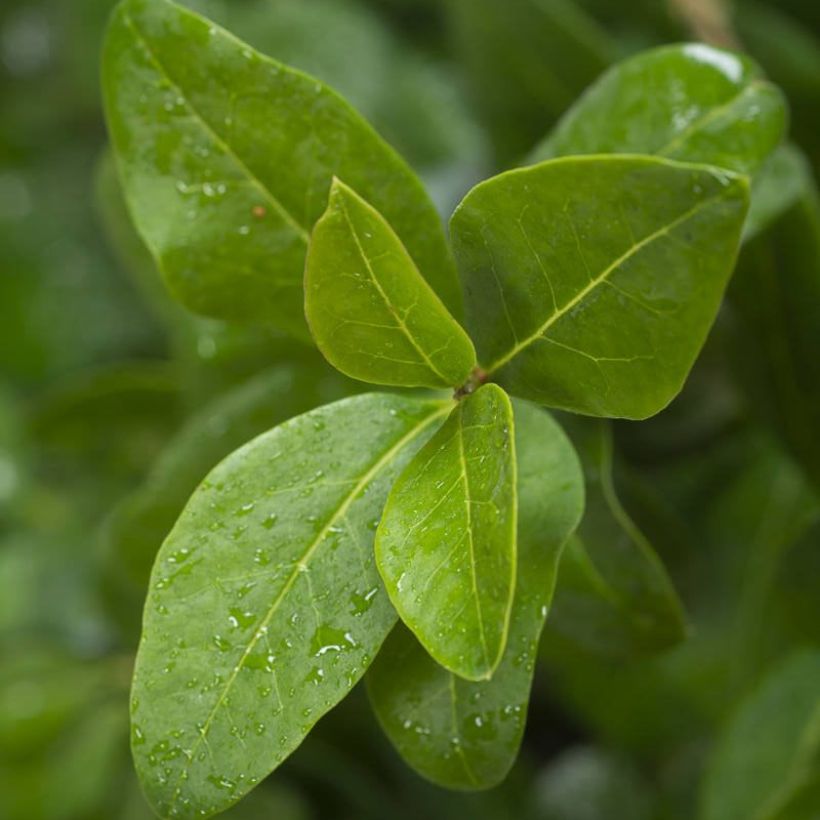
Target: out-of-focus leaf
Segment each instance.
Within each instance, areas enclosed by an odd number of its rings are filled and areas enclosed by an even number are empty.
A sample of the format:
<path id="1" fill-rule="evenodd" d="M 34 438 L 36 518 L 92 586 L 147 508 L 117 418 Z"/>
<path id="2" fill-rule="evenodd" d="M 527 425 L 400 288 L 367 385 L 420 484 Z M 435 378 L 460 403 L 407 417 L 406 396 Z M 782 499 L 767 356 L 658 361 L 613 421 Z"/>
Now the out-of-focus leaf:
<path id="1" fill-rule="evenodd" d="M 451 220 L 451 231 L 465 292 L 467 326 L 476 345 L 481 366 L 513 394 L 555 407 L 589 415 L 644 418 L 658 412 L 679 392 L 713 322 L 734 263 L 749 199 L 745 179 L 709 166 L 690 165 L 648 157 L 613 155 L 557 159 L 503 174 L 478 185 L 465 198 Z"/>
<path id="2" fill-rule="evenodd" d="M 699 43 L 661 47 L 638 55 L 616 65 L 590 87 L 531 156 L 532 163 L 564 155 L 618 153 L 651 154 L 676 160 L 714 165 L 745 174 L 754 173 L 781 142 L 786 122 L 786 105 L 781 91 L 762 78 L 761 70 L 748 58 Z"/>
<path id="3" fill-rule="evenodd" d="M 380 213 L 340 180 L 334 179 L 326 212 L 317 223 L 312 234 L 305 269 L 305 311 L 311 333 L 319 349 L 336 368 L 351 377 L 377 384 L 436 388 L 461 387 L 476 364 L 475 351 L 470 340 L 423 277 L 397 235 Z"/>
<path id="4" fill-rule="evenodd" d="M 424 776 L 445 787 L 464 789 L 488 788 L 504 779 L 517 756 L 524 730 L 537 646 L 551 600 L 561 549 L 580 518 L 583 506 L 583 478 L 576 454 L 558 425 L 542 410 L 523 402 L 514 402 L 517 457 L 519 562 L 508 642 L 502 661 L 490 682 L 467 682 L 437 664 L 406 628 L 397 625 L 367 675 L 369 697 L 384 730 L 403 758 Z"/>
<path id="5" fill-rule="evenodd" d="M 447 7 L 456 49 L 467 71 L 475 103 L 493 137 L 498 155 L 502 162 L 516 159 L 572 104 L 577 96 L 610 62 L 613 48 L 605 32 L 571 0 L 505 0 L 504 4 L 491 0 L 448 0 Z"/>
<path id="6" fill-rule="evenodd" d="M 192 497 L 160 551 L 152 575 L 132 691 L 132 744 L 137 770 L 152 805 L 166 816 L 209 815 L 233 805 L 299 745 L 318 719 L 345 696 L 363 674 L 397 618 L 381 585 L 372 552 L 373 534 L 391 483 L 451 408 L 449 403 L 370 393 L 330 405 L 298 417 L 249 442 L 211 472 Z"/>
<path id="7" fill-rule="evenodd" d="M 491 678 L 503 656 L 507 641 L 514 595 L 517 558 L 516 528 L 517 512 L 516 467 L 513 415 L 510 400 L 501 388 L 489 383 L 461 400 L 440 429 L 416 455 L 392 487 L 376 537 L 376 561 L 388 593 L 402 619 L 439 665 L 472 682 Z"/>
<path id="8" fill-rule="evenodd" d="M 218 462 L 247 441 L 298 414 L 344 396 L 348 391 L 345 380 L 326 370 L 282 365 L 271 371 L 263 373 L 208 405 L 188 420 L 166 447 L 142 486 L 118 506 L 105 527 L 106 568 L 104 593 L 128 630 L 136 630 L 151 568 L 158 550 L 191 495 L 205 476 Z"/>
<path id="9" fill-rule="evenodd" d="M 808 650 L 793 655 L 768 675 L 754 694 L 742 705 L 726 728 L 718 743 L 705 776 L 700 817 L 704 820 L 746 820 L 750 818 L 786 820 L 793 815 L 783 814 L 783 810 L 796 795 L 815 784 L 820 773 L 820 652 Z"/>
<path id="10" fill-rule="evenodd" d="M 817 432 L 820 415 L 820 239 L 820 205 L 816 190 L 812 187 L 767 231 L 757 237 L 744 248 L 729 294 L 734 322 L 735 371 L 748 394 L 750 411 L 771 424 L 816 485 L 820 487 L 820 437 Z"/>
<path id="11" fill-rule="evenodd" d="M 452 311 L 460 312 L 458 285 L 439 219 L 421 184 L 406 164 L 341 97 L 318 81 L 259 54 L 206 20 L 166 0 L 124 0 L 111 20 L 104 50 L 104 88 L 108 121 L 130 211 L 175 295 L 192 310 L 226 319 L 271 321 L 304 336 L 302 272 L 310 230 L 324 209 L 333 174 L 348 181 L 390 221 L 427 280 Z"/>
<path id="12" fill-rule="evenodd" d="M 686 631 L 682 607 L 665 568 L 650 544 L 625 512 L 616 494 L 612 472 L 612 440 L 610 428 L 605 422 L 567 418 L 567 429 L 581 457 L 586 479 L 586 512 L 577 533 L 566 549 L 549 624 L 550 630 L 598 654 L 611 657 L 629 657 L 661 651 L 683 640 Z"/>

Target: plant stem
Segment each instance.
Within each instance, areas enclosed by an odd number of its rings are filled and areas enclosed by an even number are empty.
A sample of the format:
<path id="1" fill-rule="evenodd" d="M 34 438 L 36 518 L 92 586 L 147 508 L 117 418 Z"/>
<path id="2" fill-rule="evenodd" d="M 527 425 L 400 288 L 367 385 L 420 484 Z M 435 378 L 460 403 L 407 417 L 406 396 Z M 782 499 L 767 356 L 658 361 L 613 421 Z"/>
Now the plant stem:
<path id="1" fill-rule="evenodd" d="M 726 0 L 669 0 L 672 13 L 681 20 L 698 39 L 712 45 L 740 50 L 741 46 L 732 26 L 729 4 Z"/>

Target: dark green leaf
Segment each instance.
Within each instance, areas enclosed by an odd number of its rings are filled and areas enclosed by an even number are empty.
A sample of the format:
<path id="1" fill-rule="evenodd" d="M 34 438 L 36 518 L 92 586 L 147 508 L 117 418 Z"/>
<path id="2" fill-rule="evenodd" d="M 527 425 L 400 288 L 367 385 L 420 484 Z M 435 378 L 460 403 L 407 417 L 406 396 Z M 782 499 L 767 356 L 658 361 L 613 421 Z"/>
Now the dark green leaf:
<path id="1" fill-rule="evenodd" d="M 171 290 L 192 310 L 225 318 L 273 321 L 304 335 L 302 275 L 310 230 L 324 209 L 332 175 L 339 175 L 357 188 L 390 221 L 429 282 L 452 311 L 459 314 L 460 296 L 439 218 L 417 178 L 399 156 L 338 95 L 318 81 L 263 56 L 204 19 L 166 0 L 124 0 L 111 19 L 104 50 L 103 71 L 107 116 L 129 207 L 142 237 L 158 261 Z"/>
<path id="2" fill-rule="evenodd" d="M 622 153 L 651 154 L 683 161 L 711 164 L 742 173 L 754 173 L 780 142 L 786 126 L 786 105 L 781 91 L 763 79 L 760 70 L 750 59 L 700 43 L 662 47 L 638 55 L 616 65 L 591 86 L 532 155 L 533 162 L 565 155 Z"/>
<path id="3" fill-rule="evenodd" d="M 740 708 L 718 743 L 705 776 L 701 817 L 705 820 L 775 820 L 787 820 L 790 815 L 783 813 L 784 806 L 817 778 L 820 762 L 820 651 L 807 650 L 792 655 L 766 678 L 756 692 Z"/>
<path id="4" fill-rule="evenodd" d="M 296 418 L 250 442 L 219 465 L 198 488 L 159 553 L 151 581 L 132 692 L 132 745 L 137 768 L 152 805 L 165 816 L 211 815 L 235 802 L 295 749 L 318 719 L 344 697 L 364 672 L 396 620 L 371 555 L 375 528 L 391 483 L 450 408 L 445 403 L 373 394 L 332 404 Z"/>
<path id="5" fill-rule="evenodd" d="M 465 198 L 452 218 L 451 231 L 466 293 L 467 322 L 483 367 L 514 395 L 588 415 L 645 418 L 659 411 L 678 393 L 711 327 L 733 266 L 748 202 L 748 187 L 744 179 L 718 169 L 637 156 L 598 156 L 555 160 L 500 175 L 477 186 Z"/>
<path id="6" fill-rule="evenodd" d="M 321 352 L 340 371 L 352 377 L 378 384 L 403 386 L 458 387 L 464 383 L 476 363 L 473 344 L 424 279 L 398 236 L 384 218 L 354 191 L 339 180 L 334 180 L 327 210 L 316 224 L 309 247 L 305 273 L 305 310 L 311 332 Z"/>
<path id="7" fill-rule="evenodd" d="M 604 421 L 567 419 L 567 428 L 581 457 L 586 478 L 587 498 L 584 520 L 566 550 L 549 625 L 551 630 L 594 652 L 608 656 L 627 657 L 659 651 L 682 641 L 686 631 L 681 605 L 664 567 L 650 544 L 624 511 L 616 494 L 612 474 L 612 432 Z"/>
<path id="8" fill-rule="evenodd" d="M 506 393 L 491 383 L 459 402 L 446 422 L 406 468 L 392 488 L 376 538 L 376 560 L 388 592 L 402 619 L 437 662 L 468 680 L 489 679 L 500 662 L 506 645 L 515 583 L 516 561 L 516 514 L 515 459 L 512 408 Z"/>
<path id="9" fill-rule="evenodd" d="M 576 455 L 559 426 L 543 411 L 522 401 L 514 403 L 517 464 L 519 556 L 516 587 L 507 646 L 503 659 L 490 682 L 467 682 L 436 663 L 407 629 L 400 625 L 395 628 L 367 675 L 369 697 L 383 728 L 404 759 L 426 777 L 445 787 L 465 789 L 487 788 L 503 780 L 517 756 L 524 729 L 537 647 L 554 589 L 557 568 L 562 546 L 580 519 L 583 507 L 583 478 Z"/>

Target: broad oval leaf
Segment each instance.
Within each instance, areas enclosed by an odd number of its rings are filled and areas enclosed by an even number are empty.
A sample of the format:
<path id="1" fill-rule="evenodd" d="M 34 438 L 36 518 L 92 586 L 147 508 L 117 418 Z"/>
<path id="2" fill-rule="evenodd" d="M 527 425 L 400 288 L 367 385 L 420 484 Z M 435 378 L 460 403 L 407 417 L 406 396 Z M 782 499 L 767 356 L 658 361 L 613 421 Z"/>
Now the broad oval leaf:
<path id="1" fill-rule="evenodd" d="M 397 235 L 379 212 L 341 181 L 334 178 L 327 210 L 314 227 L 308 252 L 305 274 L 305 310 L 310 330 L 318 346 L 329 362 L 346 375 L 372 383 L 402 386 L 457 387 L 464 383 L 476 363 L 473 344 L 426 282 Z"/>
<path id="2" fill-rule="evenodd" d="M 466 196 L 452 218 L 451 231 L 465 289 L 468 328 L 477 346 L 481 365 L 514 395 L 583 414 L 641 419 L 657 413 L 679 392 L 712 324 L 734 263 L 748 203 L 747 180 L 717 169 L 637 156 L 597 156 L 560 159 L 503 174 L 478 185 Z"/>
<path id="3" fill-rule="evenodd" d="M 506 644 L 515 583 L 516 559 L 516 496 L 512 406 L 504 391 L 489 383 L 461 401 L 441 428 L 408 465 L 391 490 L 376 537 L 376 562 L 392 601 L 402 619 L 437 662 L 459 676 L 471 680 L 488 679 L 499 664 Z"/>
<path id="4" fill-rule="evenodd" d="M 553 593 L 557 568 L 563 545 L 580 520 L 584 501 L 583 475 L 573 447 L 560 428 L 545 411 L 523 402 L 514 402 L 519 512 L 518 523 L 519 562 L 508 643 L 501 663 L 489 682 L 467 682 L 437 664 L 402 624 L 394 629 L 367 675 L 368 693 L 381 725 L 400 754 L 418 772 L 442 786 L 461 789 L 489 788 L 503 780 L 516 758 L 524 730 L 537 647 Z"/>
<path id="5" fill-rule="evenodd" d="M 795 652 L 770 673 L 759 687 L 737 712 L 718 741 L 705 774 L 700 819 L 705 820 L 796 820 L 801 817 L 816 817 L 817 803 L 812 814 L 804 814 L 801 805 L 807 795 L 817 794 L 817 782 L 820 771 L 820 652 L 815 649 Z"/>
<path id="6" fill-rule="evenodd" d="M 325 208 L 332 175 L 337 174 L 356 187 L 390 221 L 433 288 L 457 316 L 461 308 L 458 286 L 440 220 L 421 183 L 408 166 L 340 96 L 317 80 L 263 56 L 207 20 L 166 0 L 124 0 L 113 14 L 103 49 L 103 85 L 108 123 L 131 215 L 175 295 L 193 311 L 228 319 L 272 321 L 305 336 L 302 277 L 310 230 Z"/>
<path id="7" fill-rule="evenodd" d="M 625 511 L 617 495 L 613 477 L 613 449 L 610 425 L 602 420 L 575 418 L 564 419 L 564 425 L 580 456 L 586 483 L 586 507 L 583 521 L 566 547 L 549 626 L 550 632 L 597 655 L 613 658 L 632 658 L 656 653 L 680 643 L 686 637 L 686 623 L 682 605 L 664 566 L 651 544 Z"/>
<path id="8" fill-rule="evenodd" d="M 251 441 L 215 468 L 192 497 L 160 551 L 152 575 L 132 691 L 132 747 L 138 772 L 152 805 L 165 817 L 209 816 L 235 802 L 290 754 L 319 718 L 347 694 L 365 670 L 397 618 L 380 582 L 371 551 L 375 527 L 392 481 L 449 410 L 449 403 L 375 394 L 340 401 L 298 417 Z"/>
<path id="9" fill-rule="evenodd" d="M 660 47 L 638 55 L 612 67 L 594 83 L 560 121 L 550 136 L 531 154 L 532 163 L 555 157 L 580 154 L 639 153 L 714 165 L 745 174 L 754 173 L 779 144 L 786 128 L 787 114 L 785 99 L 777 87 L 763 79 L 760 69 L 747 57 L 699 43 Z"/>

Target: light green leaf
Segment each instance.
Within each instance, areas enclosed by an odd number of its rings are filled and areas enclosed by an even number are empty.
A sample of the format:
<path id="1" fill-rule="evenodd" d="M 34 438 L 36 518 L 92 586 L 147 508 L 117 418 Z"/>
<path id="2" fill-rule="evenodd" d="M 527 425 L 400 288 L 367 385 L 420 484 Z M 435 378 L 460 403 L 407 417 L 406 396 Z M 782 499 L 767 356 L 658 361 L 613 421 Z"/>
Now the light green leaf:
<path id="1" fill-rule="evenodd" d="M 263 56 L 204 19 L 166 0 L 124 0 L 113 15 L 104 46 L 103 83 L 108 123 L 132 217 L 176 297 L 194 311 L 223 318 L 272 321 L 304 335 L 302 276 L 310 230 L 325 208 L 331 178 L 335 173 L 356 187 L 390 221 L 434 290 L 457 316 L 460 310 L 460 295 L 440 221 L 422 185 L 406 164 L 341 97 L 315 79 Z"/>
<path id="2" fill-rule="evenodd" d="M 643 419 L 659 411 L 679 392 L 712 324 L 734 263 L 748 202 L 746 179 L 715 169 L 638 156 L 597 156 L 560 159 L 503 174 L 478 185 L 467 195 L 452 218 L 451 231 L 466 293 L 467 325 L 478 350 L 480 363 L 511 393 L 555 407 L 591 415 Z"/>
<path id="3" fill-rule="evenodd" d="M 610 426 L 604 421 L 567 418 L 565 426 L 581 457 L 586 479 L 586 511 L 576 536 L 572 538 L 565 552 L 549 625 L 551 631 L 594 653 L 610 657 L 632 657 L 658 652 L 680 642 L 685 637 L 686 627 L 681 604 L 664 567 L 650 543 L 628 516 L 617 497 L 612 474 L 612 440 Z"/>
<path id="4" fill-rule="evenodd" d="M 397 618 L 382 587 L 372 555 L 373 534 L 391 483 L 449 410 L 450 403 L 372 394 L 335 403 L 298 417 L 251 441 L 216 467 L 196 491 L 160 551 L 152 575 L 132 692 L 132 746 L 138 772 L 152 805 L 166 817 L 207 816 L 230 806 L 287 757 L 321 716 L 345 696 L 364 672 Z"/>
<path id="5" fill-rule="evenodd" d="M 762 78 L 761 71 L 749 58 L 699 43 L 661 47 L 638 55 L 616 65 L 595 82 L 562 119 L 550 136 L 531 154 L 532 163 L 563 155 L 629 153 L 652 154 L 677 160 L 710 164 L 747 174 L 754 173 L 779 144 L 786 127 L 787 111 L 784 97 L 776 87 Z"/>
<path id="6" fill-rule="evenodd" d="M 766 677 L 760 687 L 740 708 L 718 742 L 705 776 L 700 817 L 704 820 L 788 820 L 790 814 L 784 810 L 793 798 L 798 805 L 790 816 L 797 819 L 801 792 L 811 789 L 820 773 L 820 651 L 806 650 L 792 655 Z"/>
<path id="7" fill-rule="evenodd" d="M 305 310 L 311 332 L 321 352 L 340 371 L 352 377 L 377 384 L 405 386 L 458 387 L 464 383 L 476 363 L 473 344 L 428 285 L 402 243 L 386 220 L 353 190 L 339 180 L 334 180 L 327 210 L 317 223 L 309 246 L 305 274 Z"/>
<path id="8" fill-rule="evenodd" d="M 491 681 L 467 682 L 437 664 L 404 626 L 396 626 L 366 676 L 370 700 L 384 730 L 403 758 L 422 775 L 445 787 L 466 789 L 487 788 L 503 780 L 517 756 L 525 724 L 537 646 L 553 593 L 559 557 L 565 540 L 578 524 L 583 508 L 583 478 L 575 451 L 558 425 L 543 411 L 524 402 L 514 402 L 519 511 L 518 524 L 519 561 L 508 643 L 502 660 Z"/>
<path id="9" fill-rule="evenodd" d="M 391 599 L 402 619 L 437 662 L 459 676 L 471 680 L 489 679 L 501 660 L 506 643 L 515 584 L 516 560 L 516 496 L 512 406 L 504 391 L 490 383 L 460 402 L 442 427 L 408 465 L 391 490 L 376 537 L 376 561 Z"/>

